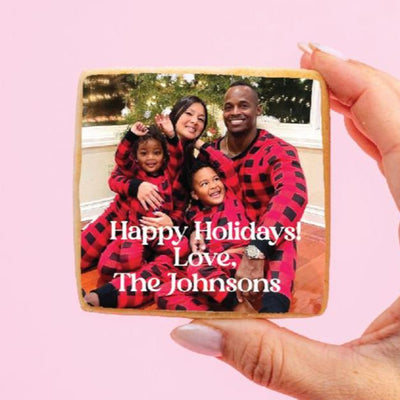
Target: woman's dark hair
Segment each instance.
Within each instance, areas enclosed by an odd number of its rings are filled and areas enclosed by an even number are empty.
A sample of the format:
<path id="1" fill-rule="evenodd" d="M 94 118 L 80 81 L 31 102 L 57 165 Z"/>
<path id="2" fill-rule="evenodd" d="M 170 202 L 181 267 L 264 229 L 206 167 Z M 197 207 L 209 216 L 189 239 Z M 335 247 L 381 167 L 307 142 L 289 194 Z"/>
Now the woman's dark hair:
<path id="1" fill-rule="evenodd" d="M 167 163 L 169 159 L 169 155 L 167 147 L 167 142 L 165 137 L 158 128 L 158 127 L 154 125 L 150 125 L 148 128 L 148 132 L 144 135 L 139 137 L 134 141 L 132 150 L 134 158 L 137 159 L 137 153 L 139 145 L 149 140 L 155 140 L 159 142 L 160 142 L 164 155 L 164 163 Z"/>
<path id="2" fill-rule="evenodd" d="M 172 123 L 175 128 L 177 122 L 181 116 L 192 104 L 199 103 L 204 107 L 205 117 L 204 126 L 202 134 L 206 128 L 208 121 L 208 115 L 206 106 L 204 102 L 199 97 L 195 96 L 187 96 L 180 99 L 173 107 L 169 116 Z"/>
<path id="3" fill-rule="evenodd" d="M 204 128 L 201 134 L 205 131 L 208 121 L 208 114 L 206 106 L 204 102 L 199 97 L 195 96 L 187 96 L 180 99 L 173 107 L 169 116 L 172 123 L 175 128 L 177 122 L 182 115 L 192 104 L 199 103 L 203 106 L 205 114 Z M 194 144 L 195 140 L 187 140 L 184 145 L 184 170 L 189 171 L 195 159 L 194 154 Z M 190 191 L 191 185 L 191 179 L 188 179 L 188 174 L 181 174 L 180 179 L 182 184 L 186 190 Z"/>

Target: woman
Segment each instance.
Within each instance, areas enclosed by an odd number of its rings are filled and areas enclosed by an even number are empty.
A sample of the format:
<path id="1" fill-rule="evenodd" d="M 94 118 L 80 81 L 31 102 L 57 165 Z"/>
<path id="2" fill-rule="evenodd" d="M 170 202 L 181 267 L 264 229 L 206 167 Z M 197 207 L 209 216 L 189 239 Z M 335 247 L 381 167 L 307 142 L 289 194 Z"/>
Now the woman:
<path id="1" fill-rule="evenodd" d="M 177 277 L 183 277 L 183 271 L 175 267 L 173 260 L 170 256 L 163 254 L 156 256 L 154 260 L 143 265 L 140 269 L 136 270 L 134 276 L 140 285 L 136 290 L 131 290 L 135 286 L 132 279 L 132 275 L 125 280 L 125 276 L 121 275 L 85 296 L 85 301 L 90 305 L 117 308 L 138 307 L 154 298 L 154 290 L 146 285 L 153 279 L 160 283 L 167 282 L 171 277 L 170 273 L 175 272 Z M 144 225 L 157 227 L 181 224 L 184 211 L 189 195 L 185 189 L 184 174 L 180 175 L 173 190 L 174 202 L 179 211 L 170 216 L 156 210 L 160 207 L 164 199 L 160 195 L 157 186 L 148 182 L 135 179 L 129 179 L 118 174 L 118 168 L 112 173 L 112 178 L 120 182 L 125 179 L 128 186 L 137 188 L 137 198 L 146 211 L 150 206 L 154 211 L 155 217 L 144 217 L 138 221 Z M 195 96 L 189 96 L 181 99 L 175 104 L 170 114 L 170 118 L 175 132 L 184 145 L 186 162 L 193 158 L 193 143 L 204 131 L 207 124 L 207 110 L 203 101 Z M 160 126 L 164 122 L 160 121 Z"/>
<path id="2" fill-rule="evenodd" d="M 174 128 L 175 132 L 183 144 L 185 150 L 184 154 L 185 164 L 190 164 L 193 158 L 194 144 L 195 140 L 204 132 L 207 125 L 208 117 L 206 106 L 204 102 L 197 96 L 188 96 L 179 100 L 174 106 L 169 116 Z M 179 224 L 182 222 L 183 212 L 186 208 L 189 197 L 189 186 L 186 181 L 183 173 L 180 173 L 173 187 L 173 191 L 175 210 L 171 217 L 175 224 Z M 156 186 L 146 182 L 136 182 L 139 184 L 137 195 L 138 199 L 146 210 L 150 207 L 156 210 L 161 204 L 163 200 L 159 194 Z M 144 225 L 161 226 L 163 221 L 163 215 L 156 218 L 145 218 L 141 221 Z"/>

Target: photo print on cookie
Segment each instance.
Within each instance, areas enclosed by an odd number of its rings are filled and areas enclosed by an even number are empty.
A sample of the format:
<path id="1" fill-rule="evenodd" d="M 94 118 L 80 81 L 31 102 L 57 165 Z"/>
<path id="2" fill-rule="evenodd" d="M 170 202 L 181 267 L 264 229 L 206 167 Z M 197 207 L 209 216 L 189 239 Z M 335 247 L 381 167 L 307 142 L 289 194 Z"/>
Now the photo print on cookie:
<path id="1" fill-rule="evenodd" d="M 89 311 L 131 314 L 217 318 L 309 316 L 320 315 L 326 307 L 328 292 L 330 210 L 329 153 L 329 106 L 326 85 L 318 72 L 305 70 L 233 69 L 133 69 L 113 71 L 90 71 L 82 74 L 78 94 L 74 189 L 76 270 L 81 307 Z"/>

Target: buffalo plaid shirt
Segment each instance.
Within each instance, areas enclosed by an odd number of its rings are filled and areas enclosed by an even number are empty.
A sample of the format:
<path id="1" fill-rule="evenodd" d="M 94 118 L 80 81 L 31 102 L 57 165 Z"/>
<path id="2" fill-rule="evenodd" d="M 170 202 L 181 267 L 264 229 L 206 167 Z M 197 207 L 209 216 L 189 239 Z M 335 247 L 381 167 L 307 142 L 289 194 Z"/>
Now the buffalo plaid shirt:
<path id="1" fill-rule="evenodd" d="M 149 175 L 137 165 L 132 149 L 134 143 L 139 137 L 129 130 L 118 146 L 115 157 L 117 165 L 114 169 L 109 179 L 109 185 L 111 190 L 119 194 L 122 200 L 129 202 L 130 221 L 135 223 L 143 216 L 148 216 L 153 217 L 153 211 L 161 211 L 168 214 L 173 210 L 172 195 L 172 184 L 183 161 L 183 152 L 181 144 L 176 136 L 173 139 L 167 138 L 167 147 L 169 154 L 169 159 L 164 169 L 160 171 L 155 175 Z M 159 210 L 152 210 L 146 211 L 137 199 L 137 192 L 140 184 L 144 181 L 157 185 L 160 194 L 164 200 L 162 205 Z"/>
<path id="2" fill-rule="evenodd" d="M 242 201 L 242 193 L 237 173 L 235 171 L 233 162 L 222 153 L 214 148 L 209 144 L 205 144 L 201 147 L 199 156 L 207 163 L 211 165 L 221 178 L 226 188 L 226 192 L 224 200 L 221 204 L 212 206 L 207 206 L 197 203 L 192 205 L 186 215 L 187 224 L 191 226 L 196 222 L 200 222 L 200 229 L 205 229 L 207 221 L 212 223 L 209 225 L 211 230 L 217 227 L 226 227 L 230 221 L 233 225 L 238 222 L 237 228 L 240 229 L 248 226 L 249 224 Z M 219 231 L 220 235 L 220 239 L 214 239 L 208 240 L 205 237 L 205 242 L 208 252 L 213 253 L 220 253 L 225 251 L 230 248 L 237 248 L 246 246 L 250 241 L 239 238 L 236 240 L 222 239 L 223 231 Z"/>
<path id="3" fill-rule="evenodd" d="M 296 149 L 281 139 L 264 130 L 258 130 L 256 138 L 245 151 L 231 159 L 238 175 L 242 191 L 243 201 L 248 219 L 256 222 L 258 226 L 275 227 L 279 230 L 286 227 L 295 227 L 301 218 L 307 203 L 307 194 L 305 178 L 299 161 Z M 267 241 L 254 240 L 250 243 L 256 245 L 267 257 L 270 251 Z M 221 138 L 212 144 L 215 148 L 220 149 Z M 281 235 L 275 247 L 283 240 L 283 235 Z"/>

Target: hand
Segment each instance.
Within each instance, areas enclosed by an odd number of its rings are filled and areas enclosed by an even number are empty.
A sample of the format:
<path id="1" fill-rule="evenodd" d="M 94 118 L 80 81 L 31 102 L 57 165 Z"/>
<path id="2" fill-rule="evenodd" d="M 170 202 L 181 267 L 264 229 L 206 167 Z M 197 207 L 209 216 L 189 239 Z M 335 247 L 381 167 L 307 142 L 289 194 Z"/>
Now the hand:
<path id="1" fill-rule="evenodd" d="M 140 136 L 144 136 L 148 131 L 148 129 L 142 122 L 138 121 L 132 125 L 130 129 L 135 135 Z"/>
<path id="2" fill-rule="evenodd" d="M 197 150 L 201 150 L 199 149 L 206 143 L 203 140 L 199 139 L 197 139 L 195 143 L 195 145 L 194 145 Z"/>
<path id="3" fill-rule="evenodd" d="M 331 104 L 332 109 L 343 114 L 347 131 L 360 147 L 364 151 L 378 162 L 379 167 L 385 176 L 398 208 L 400 209 L 400 115 L 399 110 L 400 82 L 394 78 L 369 66 L 353 60 L 343 60 L 317 50 L 315 46 L 311 45 L 314 51 L 310 55 L 307 51 L 302 57 L 301 64 L 302 68 L 315 69 L 321 73 L 325 79 L 330 90 Z"/>
<path id="4" fill-rule="evenodd" d="M 175 135 L 175 131 L 172 123 L 168 115 L 158 114 L 155 117 L 155 122 L 157 126 L 164 134 L 170 138 L 173 138 Z"/>
<path id="5" fill-rule="evenodd" d="M 158 211 L 157 211 L 153 214 L 157 217 L 142 217 L 139 221 L 142 225 L 147 226 L 151 226 L 156 228 L 163 227 L 171 227 L 173 226 L 173 222 L 171 218 L 166 214 L 162 212 Z"/>
<path id="6" fill-rule="evenodd" d="M 244 254 L 235 275 L 236 280 L 247 278 L 251 280 L 264 278 L 265 276 L 264 270 L 264 266 L 265 260 L 259 259 L 261 260 L 255 259 L 251 260 Z M 247 279 L 243 283 L 243 287 L 244 291 L 242 292 L 238 290 L 237 292 L 237 296 L 239 303 L 242 303 L 244 299 L 248 300 L 256 308 L 254 309 L 259 309 L 259 306 L 255 306 L 255 304 L 260 302 L 263 292 L 262 293 L 263 288 L 259 288 L 259 292 L 247 291 Z"/>
<path id="7" fill-rule="evenodd" d="M 383 399 L 388 400 L 400 398 L 400 298 L 375 320 L 360 338 L 340 346 L 326 344 L 303 337 L 280 327 L 268 321 L 256 320 L 202 320 L 176 329 L 171 333 L 174 340 L 193 351 L 218 357 L 240 371 L 255 382 L 299 399 L 341 399 L 352 400 Z M 386 178 L 396 203 L 400 207 L 400 82 L 381 72 L 355 61 L 341 59 L 311 46 L 302 46 L 304 53 L 301 63 L 302 67 L 315 69 L 320 72 L 327 82 L 332 100 L 331 107 L 344 115 L 346 128 L 362 149 L 377 161 Z"/>
<path id="8" fill-rule="evenodd" d="M 192 253 L 198 253 L 203 252 L 206 250 L 206 246 L 203 235 L 201 234 L 200 234 L 198 239 L 196 239 L 196 231 L 193 231 L 190 236 L 189 244 L 191 249 Z"/>
<path id="9" fill-rule="evenodd" d="M 155 210 L 161 206 L 163 202 L 163 199 L 160 194 L 157 186 L 148 182 L 142 182 L 139 186 L 137 196 L 137 198 L 145 210 L 148 211 L 148 206 Z"/>

